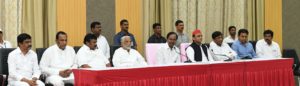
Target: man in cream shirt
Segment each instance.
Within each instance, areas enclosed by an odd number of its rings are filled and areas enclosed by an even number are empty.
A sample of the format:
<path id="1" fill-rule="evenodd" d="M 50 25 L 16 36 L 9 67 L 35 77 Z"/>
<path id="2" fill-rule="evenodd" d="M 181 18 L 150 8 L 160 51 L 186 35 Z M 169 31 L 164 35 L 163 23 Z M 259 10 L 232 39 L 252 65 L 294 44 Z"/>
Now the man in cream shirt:
<path id="1" fill-rule="evenodd" d="M 169 64 L 180 63 L 180 54 L 179 49 L 175 46 L 177 38 L 178 38 L 177 34 L 174 32 L 169 32 L 167 35 L 167 43 L 162 46 L 162 47 L 158 49 L 157 54 L 156 52 L 157 65 L 162 65 Z"/>
<path id="2" fill-rule="evenodd" d="M 4 40 L 3 36 L 3 32 L 1 28 L 0 30 L 0 48 L 12 48 L 12 46 L 10 42 L 5 40 Z"/>
<path id="3" fill-rule="evenodd" d="M 212 53 L 212 57 L 213 57 L 215 61 L 233 60 L 235 56 L 236 57 L 237 56 L 236 52 L 231 49 L 228 44 L 223 42 L 223 35 L 220 31 L 216 31 L 214 32 L 213 32 L 212 36 L 213 40 L 210 44 L 210 48 L 209 48 Z"/>
<path id="4" fill-rule="evenodd" d="M 97 47 L 97 37 L 95 35 L 91 34 L 87 34 L 84 39 L 84 44 L 79 50 L 77 53 L 77 64 L 78 64 L 80 68 L 84 68 L 99 69 L 105 69 L 106 67 L 110 67 L 109 61 L 107 57 L 103 55 L 103 52 L 99 49 Z"/>
<path id="5" fill-rule="evenodd" d="M 116 50 L 113 56 L 113 63 L 114 67 L 140 67 L 147 66 L 147 64 L 142 56 L 139 52 L 134 49 L 131 48 L 131 41 L 130 36 L 125 36 L 121 37 L 121 47 Z"/>
<path id="6" fill-rule="evenodd" d="M 59 31 L 56 35 L 56 44 L 48 48 L 43 54 L 40 64 L 41 69 L 43 73 L 47 74 L 46 83 L 50 83 L 54 85 L 55 86 L 64 86 L 64 82 L 65 83 L 73 84 L 74 77 L 72 73 L 72 68 L 77 68 L 77 65 L 75 65 L 75 60 L 76 62 L 75 56 L 76 56 L 75 52 L 73 48 L 69 46 L 67 46 L 67 35 L 65 32 Z"/>
<path id="7" fill-rule="evenodd" d="M 101 23 L 96 21 L 94 22 L 92 22 L 91 26 L 91 30 L 93 34 L 97 37 L 97 45 L 98 49 L 99 49 L 103 52 L 104 56 L 107 56 L 105 57 L 110 58 L 110 48 L 106 38 L 102 35 L 101 36 L 102 28 Z"/>
<path id="8" fill-rule="evenodd" d="M 31 48 L 31 36 L 25 33 L 21 33 L 23 34 L 18 35 L 17 39 L 19 47 L 10 53 L 9 52 L 8 61 L 9 74 L 8 81 L 8 85 L 11 86 L 44 86 L 44 83 L 37 79 L 39 78 L 41 73 L 40 69 L 38 65 L 37 55 L 34 51 L 30 50 Z"/>
<path id="9" fill-rule="evenodd" d="M 264 39 L 259 40 L 256 45 L 256 51 L 258 58 L 267 59 L 281 58 L 281 51 L 279 46 L 276 42 L 272 41 L 273 37 L 273 31 L 269 30 L 265 30 L 267 31 L 264 31 Z"/>

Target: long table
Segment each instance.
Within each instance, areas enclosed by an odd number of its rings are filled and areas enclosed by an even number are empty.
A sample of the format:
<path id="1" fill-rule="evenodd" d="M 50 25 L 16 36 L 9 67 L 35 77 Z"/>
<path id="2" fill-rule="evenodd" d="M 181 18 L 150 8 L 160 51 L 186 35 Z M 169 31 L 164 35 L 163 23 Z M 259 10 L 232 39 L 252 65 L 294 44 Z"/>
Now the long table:
<path id="1" fill-rule="evenodd" d="M 272 60 L 244 61 L 226 62 L 208 63 L 204 64 L 198 63 L 192 63 L 181 65 L 166 66 L 150 67 L 138 68 L 118 69 L 118 68 L 107 70 L 97 70 L 75 69 L 73 70 L 75 77 L 75 86 L 295 86 L 294 82 L 293 73 L 292 67 L 293 61 L 292 59 L 274 59 Z"/>

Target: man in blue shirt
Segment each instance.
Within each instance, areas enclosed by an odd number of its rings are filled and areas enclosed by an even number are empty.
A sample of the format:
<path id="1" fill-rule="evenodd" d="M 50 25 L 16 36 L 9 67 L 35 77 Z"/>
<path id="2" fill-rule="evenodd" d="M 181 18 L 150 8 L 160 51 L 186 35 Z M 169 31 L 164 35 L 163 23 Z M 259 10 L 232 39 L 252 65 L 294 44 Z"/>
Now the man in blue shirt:
<path id="1" fill-rule="evenodd" d="M 248 37 L 249 31 L 248 33 L 247 29 L 240 29 L 238 32 L 238 40 L 236 41 L 232 44 L 232 48 L 238 55 L 236 59 L 249 59 L 256 58 L 257 56 L 253 48 L 253 45 L 249 42 L 248 41 Z"/>
<path id="2" fill-rule="evenodd" d="M 136 49 L 137 47 L 137 45 L 133 34 L 129 33 L 128 30 L 129 24 L 127 20 L 125 19 L 121 20 L 120 23 L 121 31 L 114 36 L 114 45 L 119 46 L 121 46 L 121 38 L 124 36 L 130 36 L 131 41 L 132 39 L 131 46 L 132 48 Z"/>

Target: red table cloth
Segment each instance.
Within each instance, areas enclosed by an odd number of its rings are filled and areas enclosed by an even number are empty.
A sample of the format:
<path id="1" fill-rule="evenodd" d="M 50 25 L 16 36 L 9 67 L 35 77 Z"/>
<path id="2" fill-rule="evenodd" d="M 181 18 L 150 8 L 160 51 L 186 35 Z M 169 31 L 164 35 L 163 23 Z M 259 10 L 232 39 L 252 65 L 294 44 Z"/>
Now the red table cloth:
<path id="1" fill-rule="evenodd" d="M 73 70 L 75 77 L 75 86 L 294 86 L 294 79 L 292 69 L 293 59 L 276 59 L 274 60 L 250 61 L 231 62 L 208 64 L 197 64 L 174 66 L 148 67 L 142 68 L 123 69 L 101 70 L 89 70 L 75 69 Z"/>

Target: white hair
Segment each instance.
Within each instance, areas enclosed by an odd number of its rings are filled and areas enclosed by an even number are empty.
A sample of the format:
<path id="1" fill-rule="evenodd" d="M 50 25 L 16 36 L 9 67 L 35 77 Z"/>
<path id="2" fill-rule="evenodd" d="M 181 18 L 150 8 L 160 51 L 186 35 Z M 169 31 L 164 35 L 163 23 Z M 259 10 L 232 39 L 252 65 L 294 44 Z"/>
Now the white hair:
<path id="1" fill-rule="evenodd" d="M 127 37 L 128 38 L 130 39 L 130 36 L 124 36 L 122 37 L 121 38 L 121 43 L 123 43 Z"/>

